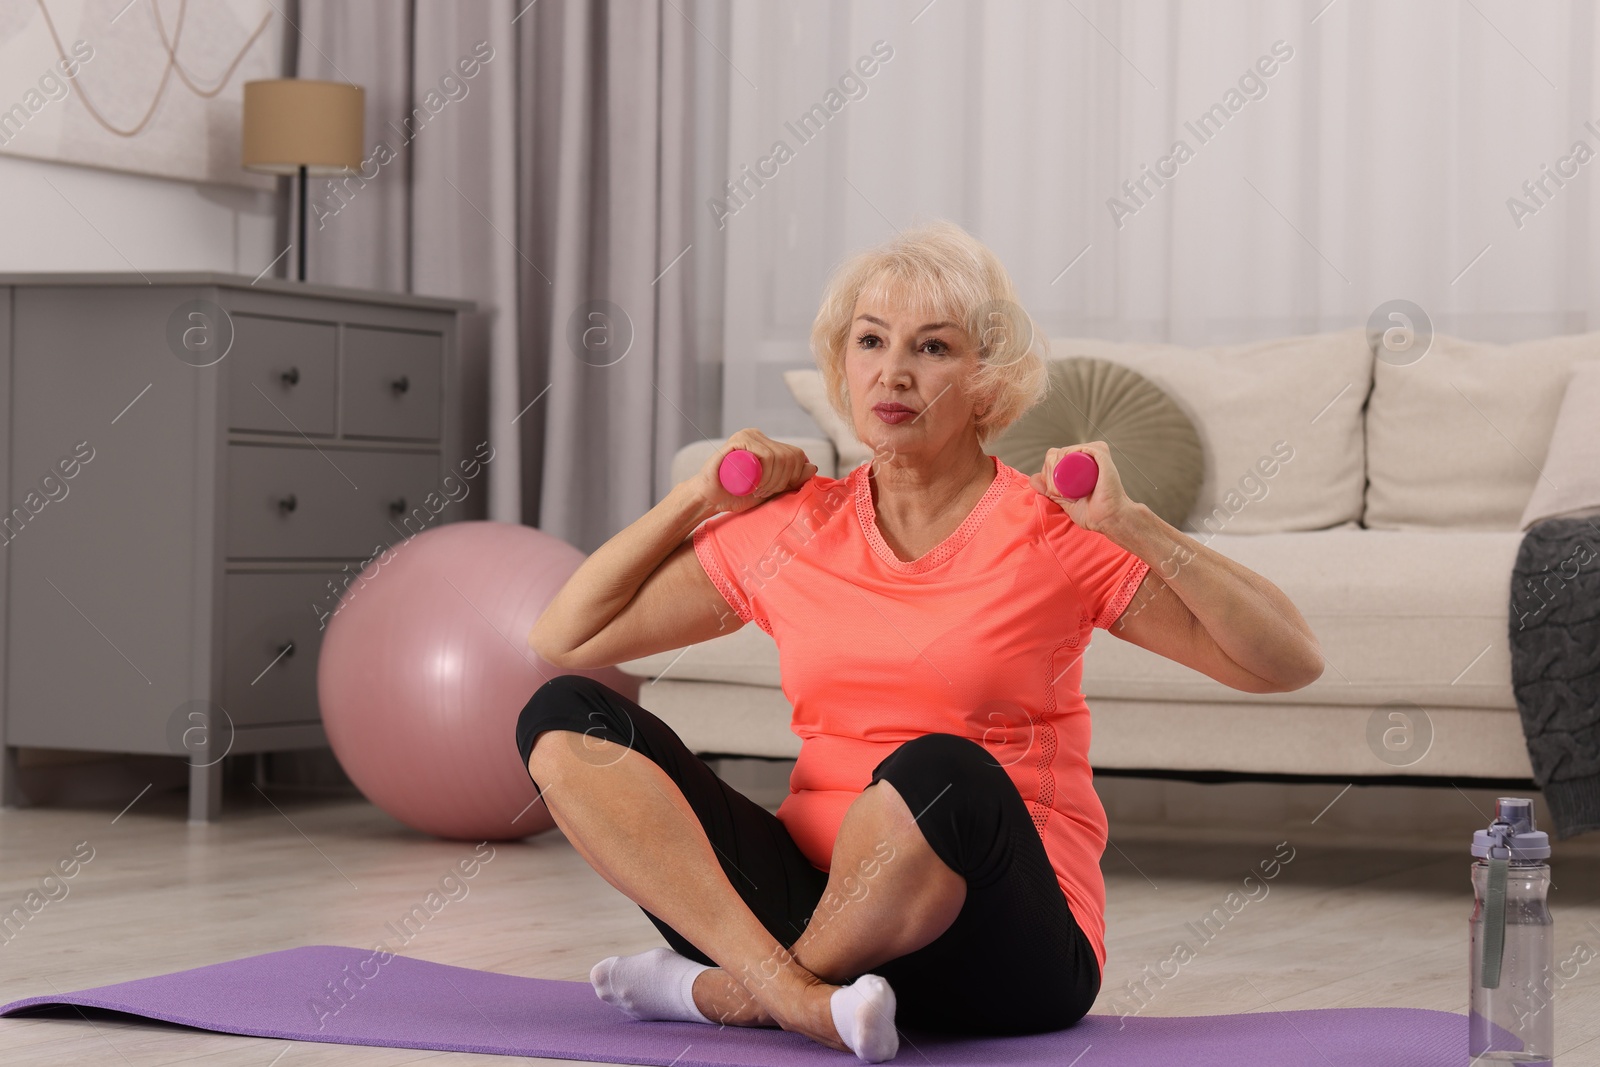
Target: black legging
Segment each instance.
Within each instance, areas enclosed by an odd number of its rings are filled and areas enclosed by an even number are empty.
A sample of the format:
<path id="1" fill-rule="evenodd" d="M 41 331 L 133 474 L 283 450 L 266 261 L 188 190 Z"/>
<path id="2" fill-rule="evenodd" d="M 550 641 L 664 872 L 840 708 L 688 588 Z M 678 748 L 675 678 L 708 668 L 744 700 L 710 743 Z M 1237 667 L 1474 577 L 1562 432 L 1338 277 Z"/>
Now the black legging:
<path id="1" fill-rule="evenodd" d="M 871 969 L 886 979 L 897 994 L 897 1025 L 927 1030 L 996 1034 L 1030 1033 L 1067 1028 L 1086 1014 L 1098 993 L 1101 977 L 1094 951 L 1072 915 L 1023 800 L 1006 773 L 979 743 L 953 735 L 934 733 L 903 743 L 875 768 L 871 781 L 888 780 L 903 798 L 934 854 L 967 881 L 966 899 L 954 923 L 929 945 Z M 552 729 L 591 734 L 634 750 L 660 766 L 688 800 L 733 886 L 770 934 L 788 949 L 814 916 L 842 908 L 858 883 L 846 883 L 843 898 L 822 903 L 829 875 L 811 865 L 776 816 L 727 785 L 656 716 L 597 680 L 571 674 L 555 677 L 536 691 L 519 716 L 516 742 L 525 767 L 539 733 Z M 677 953 L 712 966 L 707 955 L 646 909 L 646 913 Z M 871 856 L 860 882 L 870 891 Z"/>

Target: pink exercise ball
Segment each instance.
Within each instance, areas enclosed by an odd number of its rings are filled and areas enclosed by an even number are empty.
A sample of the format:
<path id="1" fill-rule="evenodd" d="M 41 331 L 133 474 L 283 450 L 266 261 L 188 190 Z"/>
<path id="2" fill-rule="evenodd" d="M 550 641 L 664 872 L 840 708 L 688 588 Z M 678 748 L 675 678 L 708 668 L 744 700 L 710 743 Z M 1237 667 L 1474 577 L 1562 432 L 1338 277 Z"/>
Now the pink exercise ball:
<path id="1" fill-rule="evenodd" d="M 614 668 L 576 671 L 547 664 L 527 644 L 526 637 L 544 608 L 586 557 L 577 548 L 529 526 L 481 521 L 444 524 L 401 542 L 375 558 L 350 585 L 326 627 L 318 665 L 318 695 L 328 740 L 345 773 L 372 803 L 407 826 L 443 838 L 472 841 L 521 839 L 554 825 L 520 760 L 514 742 L 519 712 L 544 681 L 568 672 L 587 675 L 636 700 L 639 681 Z"/>

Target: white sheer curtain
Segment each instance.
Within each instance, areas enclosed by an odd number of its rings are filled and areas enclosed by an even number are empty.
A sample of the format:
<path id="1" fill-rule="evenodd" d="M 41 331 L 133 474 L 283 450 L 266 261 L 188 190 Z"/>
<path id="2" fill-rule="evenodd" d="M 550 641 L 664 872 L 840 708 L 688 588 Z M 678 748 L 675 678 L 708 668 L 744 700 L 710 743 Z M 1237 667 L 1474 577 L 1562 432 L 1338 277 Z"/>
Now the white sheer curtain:
<path id="1" fill-rule="evenodd" d="M 1492 341 L 1600 328 L 1600 103 L 1594 66 L 1600 45 L 1592 4 L 1470 0 L 1130 3 L 1083 0 L 907 0 L 903 3 L 791 1 L 734 6 L 727 69 L 731 100 L 728 177 L 743 186 L 712 188 L 704 210 L 722 221 L 727 247 L 723 428 L 755 424 L 775 432 L 811 432 L 811 423 L 788 398 L 780 372 L 810 363 L 805 340 L 827 270 L 844 255 L 924 218 L 950 217 L 996 248 L 1047 333 L 1203 344 L 1363 325 L 1376 305 L 1400 297 L 1421 305 L 1438 331 Z M 880 40 L 893 54 L 864 78 L 855 66 Z M 1188 157 L 1163 164 L 1181 139 Z M 810 127 L 797 121 L 819 103 Z M 1144 169 L 1169 173 L 1159 186 Z M 1216 104 L 1210 123 L 1191 129 Z"/>

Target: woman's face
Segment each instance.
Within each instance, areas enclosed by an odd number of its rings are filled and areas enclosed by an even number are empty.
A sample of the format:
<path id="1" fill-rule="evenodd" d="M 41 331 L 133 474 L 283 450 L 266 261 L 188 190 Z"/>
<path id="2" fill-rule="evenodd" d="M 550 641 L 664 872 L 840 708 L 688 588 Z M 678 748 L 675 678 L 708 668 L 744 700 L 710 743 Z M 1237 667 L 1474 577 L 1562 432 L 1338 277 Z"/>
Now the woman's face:
<path id="1" fill-rule="evenodd" d="M 845 372 L 855 431 L 882 462 L 894 457 L 931 459 L 969 435 L 976 446 L 975 406 L 979 399 L 971 395 L 966 385 L 978 362 L 978 351 L 962 325 L 891 298 L 862 298 L 857 301 L 845 349 Z"/>

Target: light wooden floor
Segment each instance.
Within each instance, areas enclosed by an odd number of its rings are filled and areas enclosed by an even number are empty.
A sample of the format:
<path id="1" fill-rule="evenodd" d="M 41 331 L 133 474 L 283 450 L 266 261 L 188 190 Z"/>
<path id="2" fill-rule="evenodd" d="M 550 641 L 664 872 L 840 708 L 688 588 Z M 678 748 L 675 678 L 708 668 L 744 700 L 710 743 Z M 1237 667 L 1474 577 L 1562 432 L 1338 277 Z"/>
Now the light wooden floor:
<path id="1" fill-rule="evenodd" d="M 416 836 L 361 801 L 275 797 L 282 809 L 233 798 L 221 824 L 191 828 L 182 821 L 181 795 L 148 796 L 117 818 L 117 809 L 0 811 L 0 910 L 8 910 L 80 841 L 90 842 L 95 856 L 70 883 L 70 895 L 43 908 L 0 952 L 0 1001 L 127 980 L 302 944 L 372 945 L 472 847 Z M 1125 984 L 1169 957 L 1180 939 L 1199 954 L 1154 992 L 1144 1014 L 1178 1015 L 1352 1006 L 1407 1006 L 1465 1011 L 1466 920 L 1473 899 L 1461 850 L 1381 850 L 1331 842 L 1310 824 L 1224 843 L 1158 839 L 1151 830 L 1114 830 L 1104 863 L 1109 893 L 1108 972 L 1096 1013 L 1112 1012 Z M 438 962 L 548 978 L 583 980 L 595 959 L 662 943 L 642 913 L 602 882 L 554 832 L 523 843 L 499 846 L 464 899 L 448 904 L 416 938 L 409 953 Z M 7 1064 L 216 1064 L 287 1067 L 316 1064 L 506 1063 L 494 1057 L 261 1040 L 100 1021 L 0 1020 L 0 1062 Z M 1557 959 L 1567 958 L 1580 943 L 1600 953 L 1600 858 L 1589 848 L 1564 856 L 1559 845 L 1554 863 Z M 1558 1053 L 1562 1067 L 1600 1063 L 1600 958 L 1558 992 Z M 1244 906 L 1211 942 L 1200 947 L 1188 928 L 1227 896 L 1286 836 L 1295 852 L 1265 896 Z"/>

